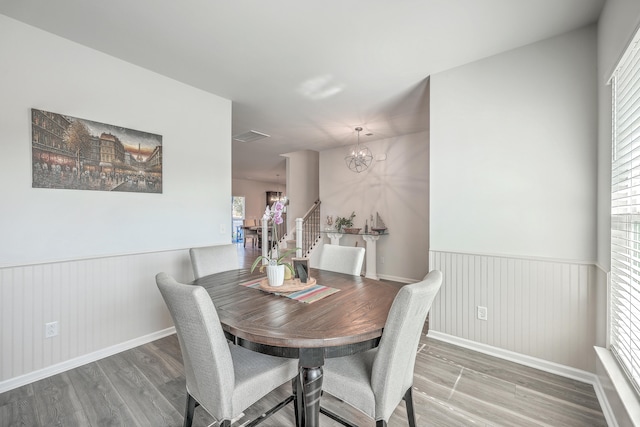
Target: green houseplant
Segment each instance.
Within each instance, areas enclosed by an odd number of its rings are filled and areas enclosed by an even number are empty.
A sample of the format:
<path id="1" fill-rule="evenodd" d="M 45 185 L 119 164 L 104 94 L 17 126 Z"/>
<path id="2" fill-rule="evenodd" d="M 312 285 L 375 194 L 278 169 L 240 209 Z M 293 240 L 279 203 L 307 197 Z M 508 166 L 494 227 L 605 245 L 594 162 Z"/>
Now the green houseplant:
<path id="1" fill-rule="evenodd" d="M 354 211 L 352 211 L 351 215 L 348 217 L 343 217 L 337 216 L 335 222 L 335 226 L 336 230 L 341 231 L 345 228 L 349 228 L 353 227 L 353 220 L 356 216 Z"/>

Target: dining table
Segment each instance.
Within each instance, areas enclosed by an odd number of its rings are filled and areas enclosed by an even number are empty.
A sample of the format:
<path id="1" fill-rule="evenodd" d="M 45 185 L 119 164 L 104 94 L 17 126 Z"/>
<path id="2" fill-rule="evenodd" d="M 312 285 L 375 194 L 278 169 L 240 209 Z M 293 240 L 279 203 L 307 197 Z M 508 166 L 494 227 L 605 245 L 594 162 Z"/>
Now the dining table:
<path id="1" fill-rule="evenodd" d="M 295 398 L 296 426 L 315 427 L 319 425 L 320 401 L 322 390 L 323 367 L 325 359 L 350 355 L 369 350 L 378 345 L 392 303 L 401 285 L 345 274 L 310 268 L 308 283 L 315 281 L 315 286 L 308 291 L 297 293 L 265 292 L 262 279 L 266 276 L 257 269 L 252 273 L 249 269 L 232 270 L 201 277 L 191 283 L 206 288 L 216 308 L 225 336 L 234 344 L 261 353 L 299 360 L 299 374 L 292 382 Z M 306 293 L 305 298 L 293 296 Z"/>

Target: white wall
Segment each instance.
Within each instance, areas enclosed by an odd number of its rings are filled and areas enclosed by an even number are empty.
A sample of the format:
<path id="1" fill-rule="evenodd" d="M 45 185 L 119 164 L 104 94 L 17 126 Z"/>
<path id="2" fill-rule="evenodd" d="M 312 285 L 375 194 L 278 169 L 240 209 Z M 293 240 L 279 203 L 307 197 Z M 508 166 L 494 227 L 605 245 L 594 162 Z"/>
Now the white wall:
<path id="1" fill-rule="evenodd" d="M 475 253 L 531 256 L 592 262 L 595 258 L 595 175 L 596 153 L 595 28 L 591 27 L 431 76 L 431 178 L 431 249 Z"/>
<path id="2" fill-rule="evenodd" d="M 281 191 L 286 194 L 285 184 L 277 184 L 266 182 L 242 179 L 232 179 L 232 190 L 233 196 L 245 196 L 245 218 L 260 220 L 264 213 L 266 205 L 266 191 Z"/>
<path id="3" fill-rule="evenodd" d="M 100 356 L 112 349 L 149 340 L 172 325 L 153 279 L 161 269 L 185 281 L 191 279 L 187 247 L 231 242 L 231 102 L 34 28 L 0 15 L 0 156 L 4 161 L 0 173 L 0 194 L 2 201 L 0 232 L 0 392 L 66 366 Z M 31 138 L 30 111 L 31 107 L 163 135 L 163 194 L 112 193 L 93 191 L 31 189 Z M 60 336 L 44 340 L 44 322 L 60 321 Z"/>
<path id="4" fill-rule="evenodd" d="M 231 194 L 230 101 L 217 97 L 4 17 L 0 15 L 0 56 L 2 60 L 0 71 L 0 155 L 4 160 L 0 173 L 0 192 L 4 201 L 0 226 L 0 266 L 5 266 L 186 247 L 215 243 L 227 243 L 231 239 L 229 202 Z M 31 189 L 31 138 L 30 111 L 31 107 L 163 135 L 163 194 L 112 193 L 89 191 Z M 225 233 L 220 233 L 220 225 L 226 226 Z"/>
<path id="5" fill-rule="evenodd" d="M 462 336 L 458 326 L 466 319 L 475 325 L 475 306 L 460 302 L 468 300 L 487 305 L 490 318 L 506 321 L 480 323 L 486 329 L 471 327 L 463 338 L 592 372 L 596 371 L 593 350 L 597 291 L 592 266 L 579 275 L 561 272 L 582 271 L 583 265 L 595 262 L 596 237 L 596 29 L 592 26 L 431 76 L 431 256 L 448 260 L 442 264 L 448 269 L 441 293 L 434 303 L 434 311 L 444 312 L 449 320 L 436 317 L 431 325 L 433 330 L 454 336 Z M 474 258 L 493 256 L 506 267 L 494 277 L 488 277 L 488 270 L 474 270 Z M 508 263 L 543 268 L 551 262 L 550 274 L 524 274 L 507 269 Z M 514 309 L 524 304 L 533 318 L 521 323 L 511 321 Z M 518 344 L 508 337 L 545 338 L 539 343 L 543 349 Z M 564 304 L 547 304 L 546 299 L 562 300 Z M 568 336 L 580 337 L 577 342 L 566 340 Z M 480 279 L 493 281 L 484 287 Z M 553 327 L 544 326 L 552 319 Z"/>
<path id="6" fill-rule="evenodd" d="M 386 160 L 375 160 L 369 168 L 360 174 L 352 172 L 345 164 L 344 157 L 347 150 L 345 147 L 322 151 L 320 155 L 320 180 L 321 218 L 325 219 L 327 215 L 345 217 L 355 210 L 354 226 L 364 228 L 365 220 L 379 213 L 388 228 L 388 235 L 381 236 L 377 242 L 377 272 L 380 277 L 403 281 L 415 281 L 423 278 L 428 271 L 429 157 L 429 136 L 426 131 L 405 136 L 366 143 L 375 157 L 386 154 Z M 365 245 L 361 237 L 345 235 L 339 242 L 343 245 L 353 245 L 357 242 L 361 246 Z"/>
<path id="7" fill-rule="evenodd" d="M 301 151 L 288 153 L 283 155 L 286 159 L 287 181 L 287 194 L 289 198 L 289 206 L 287 212 L 288 231 L 295 230 L 295 219 L 303 217 L 311 206 L 319 197 L 319 152 L 310 150 L 303 150 Z"/>

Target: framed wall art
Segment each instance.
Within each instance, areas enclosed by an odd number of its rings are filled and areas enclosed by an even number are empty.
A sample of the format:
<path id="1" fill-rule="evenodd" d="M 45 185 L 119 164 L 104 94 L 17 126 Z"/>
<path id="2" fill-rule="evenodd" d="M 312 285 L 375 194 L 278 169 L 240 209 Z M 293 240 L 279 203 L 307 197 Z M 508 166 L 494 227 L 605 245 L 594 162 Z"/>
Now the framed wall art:
<path id="1" fill-rule="evenodd" d="M 101 123 L 37 109 L 31 109 L 32 137 L 32 154 L 33 188 L 40 188 L 157 193 L 162 193 L 162 136 L 146 132 Z"/>

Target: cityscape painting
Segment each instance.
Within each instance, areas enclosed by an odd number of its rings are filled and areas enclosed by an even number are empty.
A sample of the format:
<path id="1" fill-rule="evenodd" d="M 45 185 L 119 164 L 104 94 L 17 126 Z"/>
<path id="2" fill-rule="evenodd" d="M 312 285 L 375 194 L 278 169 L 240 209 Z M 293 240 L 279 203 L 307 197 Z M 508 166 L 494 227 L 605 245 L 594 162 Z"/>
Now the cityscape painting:
<path id="1" fill-rule="evenodd" d="M 101 123 L 31 108 L 32 126 L 32 152 L 33 188 L 43 188 L 156 193 L 162 193 L 162 136 L 141 131 Z"/>

